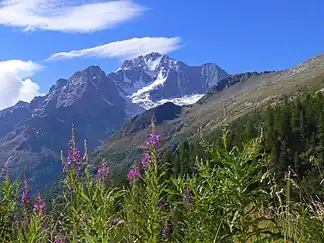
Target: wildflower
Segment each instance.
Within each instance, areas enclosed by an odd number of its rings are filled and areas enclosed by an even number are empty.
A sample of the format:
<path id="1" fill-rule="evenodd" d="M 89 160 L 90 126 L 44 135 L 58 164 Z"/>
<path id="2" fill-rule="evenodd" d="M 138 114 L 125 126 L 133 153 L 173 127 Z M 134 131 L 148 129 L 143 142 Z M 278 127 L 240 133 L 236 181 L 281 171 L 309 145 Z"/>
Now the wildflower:
<path id="1" fill-rule="evenodd" d="M 194 202 L 192 192 L 190 189 L 188 184 L 186 184 L 186 189 L 184 190 L 184 194 L 185 194 L 183 198 L 183 202 L 191 204 L 195 203 Z M 190 205 L 190 208 L 192 208 L 192 205 Z"/>
<path id="2" fill-rule="evenodd" d="M 22 193 L 21 206 L 23 208 L 27 207 L 30 202 L 31 198 L 31 193 L 27 183 L 27 180 L 25 180 L 25 185 Z"/>
<path id="3" fill-rule="evenodd" d="M 70 166 L 74 164 L 74 165 L 77 169 L 79 171 L 81 170 L 82 164 L 80 151 L 77 149 L 76 149 L 73 154 L 73 150 L 70 150 L 68 153 L 67 161 L 66 162 L 68 166 Z"/>
<path id="4" fill-rule="evenodd" d="M 23 208 L 29 203 L 31 198 L 31 194 L 29 190 L 25 190 L 25 188 L 22 193 L 21 207 Z"/>
<path id="5" fill-rule="evenodd" d="M 79 150 L 75 150 L 75 155 L 74 153 L 75 159 L 75 164 L 79 171 L 81 168 L 82 164 L 80 151 Z"/>
<path id="6" fill-rule="evenodd" d="M 148 164 L 151 164 L 152 166 L 153 162 L 150 155 L 148 153 L 144 153 L 141 161 L 142 168 L 145 170 L 147 169 Z"/>
<path id="7" fill-rule="evenodd" d="M 55 243 L 65 243 L 66 242 L 64 238 L 63 237 L 63 236 L 56 235 L 55 238 Z"/>
<path id="8" fill-rule="evenodd" d="M 167 236 L 171 236 L 172 232 L 173 234 L 173 229 L 171 224 L 169 222 L 168 225 L 167 223 L 163 229 L 162 234 L 162 235 Z"/>
<path id="9" fill-rule="evenodd" d="M 36 198 L 35 203 L 33 207 L 35 212 L 45 212 L 46 210 L 46 201 L 43 199 L 42 199 L 40 195 Z"/>
<path id="10" fill-rule="evenodd" d="M 99 179 L 105 180 L 106 179 L 108 180 L 110 177 L 110 170 L 109 166 L 106 162 L 102 162 L 98 167 L 97 171 L 97 175 Z"/>
<path id="11" fill-rule="evenodd" d="M 155 147 L 159 144 L 160 140 L 160 136 L 159 135 L 151 134 L 150 134 L 147 140 L 147 143 L 146 141 L 147 146 L 151 146 Z"/>
<path id="12" fill-rule="evenodd" d="M 138 168 L 137 167 L 133 167 L 129 172 L 128 175 L 128 179 L 130 182 L 134 181 L 140 176 L 140 172 Z"/>
<path id="13" fill-rule="evenodd" d="M 68 153 L 68 154 L 67 158 L 66 163 L 68 166 L 72 165 L 72 159 L 73 155 L 72 157 L 72 152 L 71 149 Z"/>
<path id="14" fill-rule="evenodd" d="M 185 198 L 184 196 L 183 201 L 189 203 L 193 203 L 192 193 L 190 189 L 187 188 L 185 191 Z"/>

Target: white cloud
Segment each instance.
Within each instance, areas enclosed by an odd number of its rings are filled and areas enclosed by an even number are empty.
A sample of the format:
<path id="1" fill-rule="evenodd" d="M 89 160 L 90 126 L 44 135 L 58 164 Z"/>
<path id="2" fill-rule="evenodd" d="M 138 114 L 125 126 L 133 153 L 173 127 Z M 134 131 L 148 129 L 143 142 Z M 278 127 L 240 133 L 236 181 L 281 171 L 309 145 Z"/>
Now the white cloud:
<path id="1" fill-rule="evenodd" d="M 0 61 L 0 109 L 3 109 L 13 105 L 19 101 L 24 101 L 29 102 L 37 95 L 40 87 L 29 78 L 37 71 L 39 71 L 43 67 L 31 61 L 13 60 L 9 60 L 7 61 Z"/>
<path id="2" fill-rule="evenodd" d="M 8 26 L 21 27 L 26 31 L 37 30 L 49 30 L 67 32 L 92 32 L 114 27 L 120 23 L 134 18 L 142 14 L 146 9 L 146 8 L 129 0 L 120 0 L 101 2 L 92 0 L 88 0 L 86 4 L 81 5 L 76 3 L 75 0 L 0 0 L 0 24 Z"/>
<path id="3" fill-rule="evenodd" d="M 56 53 L 50 56 L 47 60 L 59 60 L 70 59 L 80 57 L 88 57 L 111 58 L 123 58 L 123 59 L 136 57 L 140 55 L 144 55 L 153 52 L 157 52 L 162 54 L 166 54 L 171 52 L 180 48 L 180 44 L 181 40 L 179 37 L 168 38 L 164 37 L 144 37 L 142 38 L 134 38 L 126 40 L 111 42 L 107 44 L 98 46 L 91 48 L 79 50 L 74 50 L 66 52 L 62 52 Z"/>

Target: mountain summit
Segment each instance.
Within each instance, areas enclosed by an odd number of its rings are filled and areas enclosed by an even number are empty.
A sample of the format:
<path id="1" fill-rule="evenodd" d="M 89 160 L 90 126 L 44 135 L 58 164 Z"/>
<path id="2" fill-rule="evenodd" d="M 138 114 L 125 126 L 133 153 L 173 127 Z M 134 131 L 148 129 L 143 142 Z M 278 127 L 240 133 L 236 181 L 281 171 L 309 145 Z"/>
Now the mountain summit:
<path id="1" fill-rule="evenodd" d="M 39 191 L 42 187 L 58 176 L 61 171 L 59 157 L 61 149 L 67 153 L 67 147 L 71 134 L 71 123 L 76 122 L 77 136 L 80 140 L 79 149 L 83 148 L 82 142 L 83 138 L 88 138 L 88 149 L 92 150 L 101 145 L 130 118 L 141 113 L 148 109 L 170 101 L 176 104 L 191 104 L 197 100 L 212 86 L 229 75 L 215 64 L 206 64 L 196 67 L 191 67 L 166 55 L 157 53 L 150 54 L 125 61 L 118 70 L 107 75 L 99 66 L 91 66 L 75 73 L 69 79 L 59 79 L 50 89 L 46 95 L 36 97 L 29 103 L 19 102 L 14 106 L 0 111 L 0 167 L 5 165 L 9 166 L 14 177 L 21 177 L 26 171 L 35 192 Z M 156 117 L 162 120 L 168 115 L 176 114 L 182 109 L 171 104 L 166 105 L 162 117 Z"/>
<path id="2" fill-rule="evenodd" d="M 126 60 L 116 72 L 109 74 L 115 81 L 120 90 L 121 95 L 131 100 L 131 103 L 138 104 L 145 109 L 149 109 L 158 105 L 168 102 L 172 102 L 179 105 L 183 105 L 195 103 L 211 87 L 218 84 L 220 80 L 228 76 L 226 72 L 215 64 L 210 63 L 199 66 L 189 66 L 168 56 L 157 53 L 151 53 L 144 56 L 140 56 L 132 60 Z"/>

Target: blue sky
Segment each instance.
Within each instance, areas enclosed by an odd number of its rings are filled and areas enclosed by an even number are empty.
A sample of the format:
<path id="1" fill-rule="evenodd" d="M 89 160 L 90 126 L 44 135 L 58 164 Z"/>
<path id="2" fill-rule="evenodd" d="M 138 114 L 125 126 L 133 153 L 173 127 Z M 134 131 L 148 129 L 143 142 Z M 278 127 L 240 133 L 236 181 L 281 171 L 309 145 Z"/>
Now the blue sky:
<path id="1" fill-rule="evenodd" d="M 17 0 L 13 2 L 0 0 L 0 97 L 0 108 L 6 107 L 20 99 L 29 100 L 37 93 L 45 93 L 58 78 L 67 78 L 77 71 L 85 68 L 90 65 L 99 65 L 107 72 L 113 71 L 126 58 L 152 50 L 164 52 L 190 65 L 197 65 L 213 61 L 229 73 L 252 71 L 275 70 L 289 68 L 324 51 L 324 21 L 321 13 L 324 9 L 324 0 L 274 0 L 270 1 L 250 0 L 130 0 L 123 1 L 71 0 Z M 76 52 L 73 57 L 71 50 L 81 50 L 97 47 L 111 42 L 115 44 L 96 49 Z M 161 36 L 165 39 L 155 39 Z M 52 56 L 52 60 L 45 60 Z"/>

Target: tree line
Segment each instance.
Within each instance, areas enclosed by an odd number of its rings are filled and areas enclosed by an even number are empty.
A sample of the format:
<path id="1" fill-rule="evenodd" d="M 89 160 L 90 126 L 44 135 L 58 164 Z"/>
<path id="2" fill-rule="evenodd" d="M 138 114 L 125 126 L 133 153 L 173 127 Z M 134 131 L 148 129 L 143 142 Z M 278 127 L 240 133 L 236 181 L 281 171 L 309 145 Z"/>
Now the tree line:
<path id="1" fill-rule="evenodd" d="M 242 146 L 242 143 L 246 142 L 258 136 L 262 136 L 264 144 L 264 152 L 269 155 L 270 159 L 269 168 L 275 175 L 278 183 L 283 185 L 289 167 L 293 172 L 293 178 L 297 185 L 301 185 L 306 192 L 310 195 L 316 195 L 324 198 L 323 184 L 321 180 L 320 170 L 324 165 L 324 96 L 321 91 L 314 94 L 309 94 L 292 99 L 284 96 L 283 101 L 275 105 L 269 106 L 263 110 L 256 110 L 232 122 L 228 125 L 229 133 L 229 146 Z M 196 157 L 207 159 L 211 159 L 210 156 L 201 145 L 201 140 L 195 141 L 185 141 L 178 145 L 175 151 L 168 150 L 163 153 L 162 159 L 162 163 L 168 164 L 168 175 L 193 175 L 195 172 L 195 163 Z M 206 134 L 205 139 L 208 143 L 212 143 L 216 146 L 222 147 L 222 128 L 218 128 L 213 132 Z M 313 155 L 316 159 L 310 160 Z"/>

